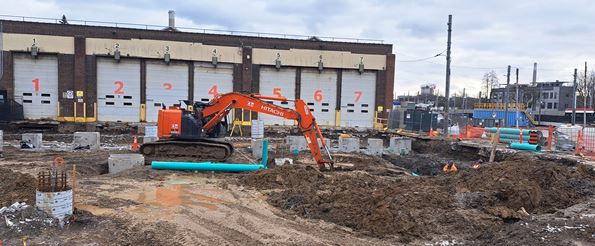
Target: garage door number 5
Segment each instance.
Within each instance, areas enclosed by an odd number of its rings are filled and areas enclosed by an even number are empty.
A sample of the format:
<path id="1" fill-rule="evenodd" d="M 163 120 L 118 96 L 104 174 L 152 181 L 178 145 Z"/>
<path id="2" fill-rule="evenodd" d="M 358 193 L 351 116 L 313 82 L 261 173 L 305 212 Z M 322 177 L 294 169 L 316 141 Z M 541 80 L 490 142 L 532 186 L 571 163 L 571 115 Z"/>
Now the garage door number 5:
<path id="1" fill-rule="evenodd" d="M 274 88 L 273 90 L 273 94 L 276 96 L 281 98 L 282 97 L 283 97 L 281 93 L 281 88 Z"/>
<path id="2" fill-rule="evenodd" d="M 115 81 L 114 83 L 117 87 L 115 91 L 114 90 L 114 94 L 122 95 L 124 94 L 124 90 L 123 92 L 122 90 L 124 86 L 124 83 L 121 81 Z"/>

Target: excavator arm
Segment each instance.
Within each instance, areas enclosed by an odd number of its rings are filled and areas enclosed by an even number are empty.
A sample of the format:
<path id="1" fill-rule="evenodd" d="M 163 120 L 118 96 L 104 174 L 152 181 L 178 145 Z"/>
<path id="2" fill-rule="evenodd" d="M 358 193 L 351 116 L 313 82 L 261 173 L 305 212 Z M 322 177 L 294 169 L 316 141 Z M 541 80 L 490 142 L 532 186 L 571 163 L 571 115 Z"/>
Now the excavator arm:
<path id="1" fill-rule="evenodd" d="M 251 94 L 245 94 L 234 92 L 220 95 L 201 108 L 202 118 L 209 120 L 203 126 L 203 131 L 208 131 L 218 124 L 232 109 L 237 108 L 271 115 L 283 118 L 297 121 L 300 130 L 304 136 L 309 147 L 319 167 L 324 169 L 326 164 L 332 167 L 333 161 L 325 141 L 315 119 L 305 101 L 298 99 L 292 100 L 282 97 L 273 97 Z M 295 109 L 290 109 L 278 106 L 264 100 L 289 101 L 295 101 Z M 329 159 L 325 159 L 322 154 L 317 139 L 321 140 L 322 147 L 325 151 Z"/>

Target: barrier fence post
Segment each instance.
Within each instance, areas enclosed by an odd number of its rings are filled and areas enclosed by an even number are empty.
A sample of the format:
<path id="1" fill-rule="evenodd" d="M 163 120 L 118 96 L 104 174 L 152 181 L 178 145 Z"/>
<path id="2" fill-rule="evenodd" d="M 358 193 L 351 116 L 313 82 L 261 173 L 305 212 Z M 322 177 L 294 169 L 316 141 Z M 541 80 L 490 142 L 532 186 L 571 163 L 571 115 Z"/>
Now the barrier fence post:
<path id="1" fill-rule="evenodd" d="M 576 140 L 575 151 L 576 154 L 581 154 L 582 144 L 582 130 L 578 132 L 578 135 Z"/>
<path id="2" fill-rule="evenodd" d="M 549 125 L 548 128 L 548 132 L 547 147 L 548 151 L 551 151 L 552 149 L 553 141 L 553 137 L 554 127 L 551 125 Z"/>

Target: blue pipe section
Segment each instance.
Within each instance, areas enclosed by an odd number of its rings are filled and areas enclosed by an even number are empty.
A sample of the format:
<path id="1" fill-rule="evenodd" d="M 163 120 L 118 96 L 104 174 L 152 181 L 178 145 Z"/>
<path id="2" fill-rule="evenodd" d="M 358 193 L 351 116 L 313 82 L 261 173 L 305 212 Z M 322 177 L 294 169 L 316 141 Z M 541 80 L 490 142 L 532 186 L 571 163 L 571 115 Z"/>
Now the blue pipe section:
<path id="1" fill-rule="evenodd" d="M 527 143 L 521 143 L 523 144 L 517 143 L 511 143 L 510 147 L 513 149 L 526 150 L 537 152 L 538 152 L 542 149 L 541 148 L 539 145 L 535 145 Z"/>
<path id="2" fill-rule="evenodd" d="M 202 162 L 197 163 L 193 162 L 175 162 L 153 161 L 151 165 L 152 169 L 163 170 L 180 170 L 203 171 L 207 171 L 230 172 L 240 172 L 255 171 L 261 169 L 265 169 L 266 166 L 259 164 L 232 164 L 224 163 Z"/>
<path id="3" fill-rule="evenodd" d="M 519 135 L 520 133 L 520 129 L 514 128 L 500 128 L 500 134 L 506 134 Z M 498 128 L 494 127 L 490 127 L 485 129 L 490 133 L 497 133 Z M 523 131 L 523 135 L 528 137 L 531 132 L 536 132 L 536 130 L 527 130 L 525 129 L 521 131 Z"/>
<path id="4" fill-rule="evenodd" d="M 198 163 L 192 162 L 175 162 L 157 161 L 153 161 L 151 165 L 152 169 L 163 170 L 180 170 L 203 171 L 232 172 L 241 172 L 254 171 L 267 168 L 268 152 L 269 141 L 266 138 L 263 142 L 263 147 L 262 160 L 260 164 L 250 164 L 228 163 L 199 162 Z"/>

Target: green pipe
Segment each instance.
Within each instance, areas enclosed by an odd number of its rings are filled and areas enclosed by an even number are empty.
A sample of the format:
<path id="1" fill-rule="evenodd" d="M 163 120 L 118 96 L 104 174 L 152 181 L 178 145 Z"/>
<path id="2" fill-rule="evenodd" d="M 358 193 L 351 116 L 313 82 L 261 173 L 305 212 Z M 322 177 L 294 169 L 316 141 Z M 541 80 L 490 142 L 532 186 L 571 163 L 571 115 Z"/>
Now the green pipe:
<path id="1" fill-rule="evenodd" d="M 519 144 L 521 143 L 511 143 L 510 147 L 513 149 L 526 150 L 537 152 L 538 152 L 542 149 L 541 148 L 539 145 L 535 145 L 526 143 Z"/>
<path id="2" fill-rule="evenodd" d="M 239 172 L 254 171 L 260 169 L 264 169 L 267 167 L 259 164 L 230 164 L 224 163 L 202 162 L 197 163 L 191 162 L 171 162 L 157 161 L 153 161 L 151 165 L 152 169 L 165 170 L 181 170 L 204 171 L 209 171 L 232 172 Z"/>
<path id="3" fill-rule="evenodd" d="M 266 138 L 263 142 L 263 146 L 262 159 L 261 164 L 241 164 L 235 163 L 231 164 L 225 163 L 201 162 L 196 163 L 194 162 L 175 162 L 157 161 L 153 161 L 151 165 L 152 169 L 165 170 L 181 170 L 204 171 L 234 172 L 239 172 L 254 171 L 267 168 L 268 152 L 269 141 Z"/>
<path id="4" fill-rule="evenodd" d="M 500 128 L 500 134 L 506 134 L 519 135 L 520 133 L 520 129 L 514 128 Z M 490 133 L 496 133 L 498 129 L 499 128 L 494 127 L 490 127 L 485 129 Z M 535 130 L 531 130 L 523 129 L 523 135 L 529 136 L 530 132 L 538 132 Z"/>
<path id="5" fill-rule="evenodd" d="M 500 134 L 500 139 L 514 139 L 518 140 L 520 139 L 520 135 L 508 134 Z M 529 136 L 523 135 L 523 139 L 527 139 L 528 141 Z"/>

